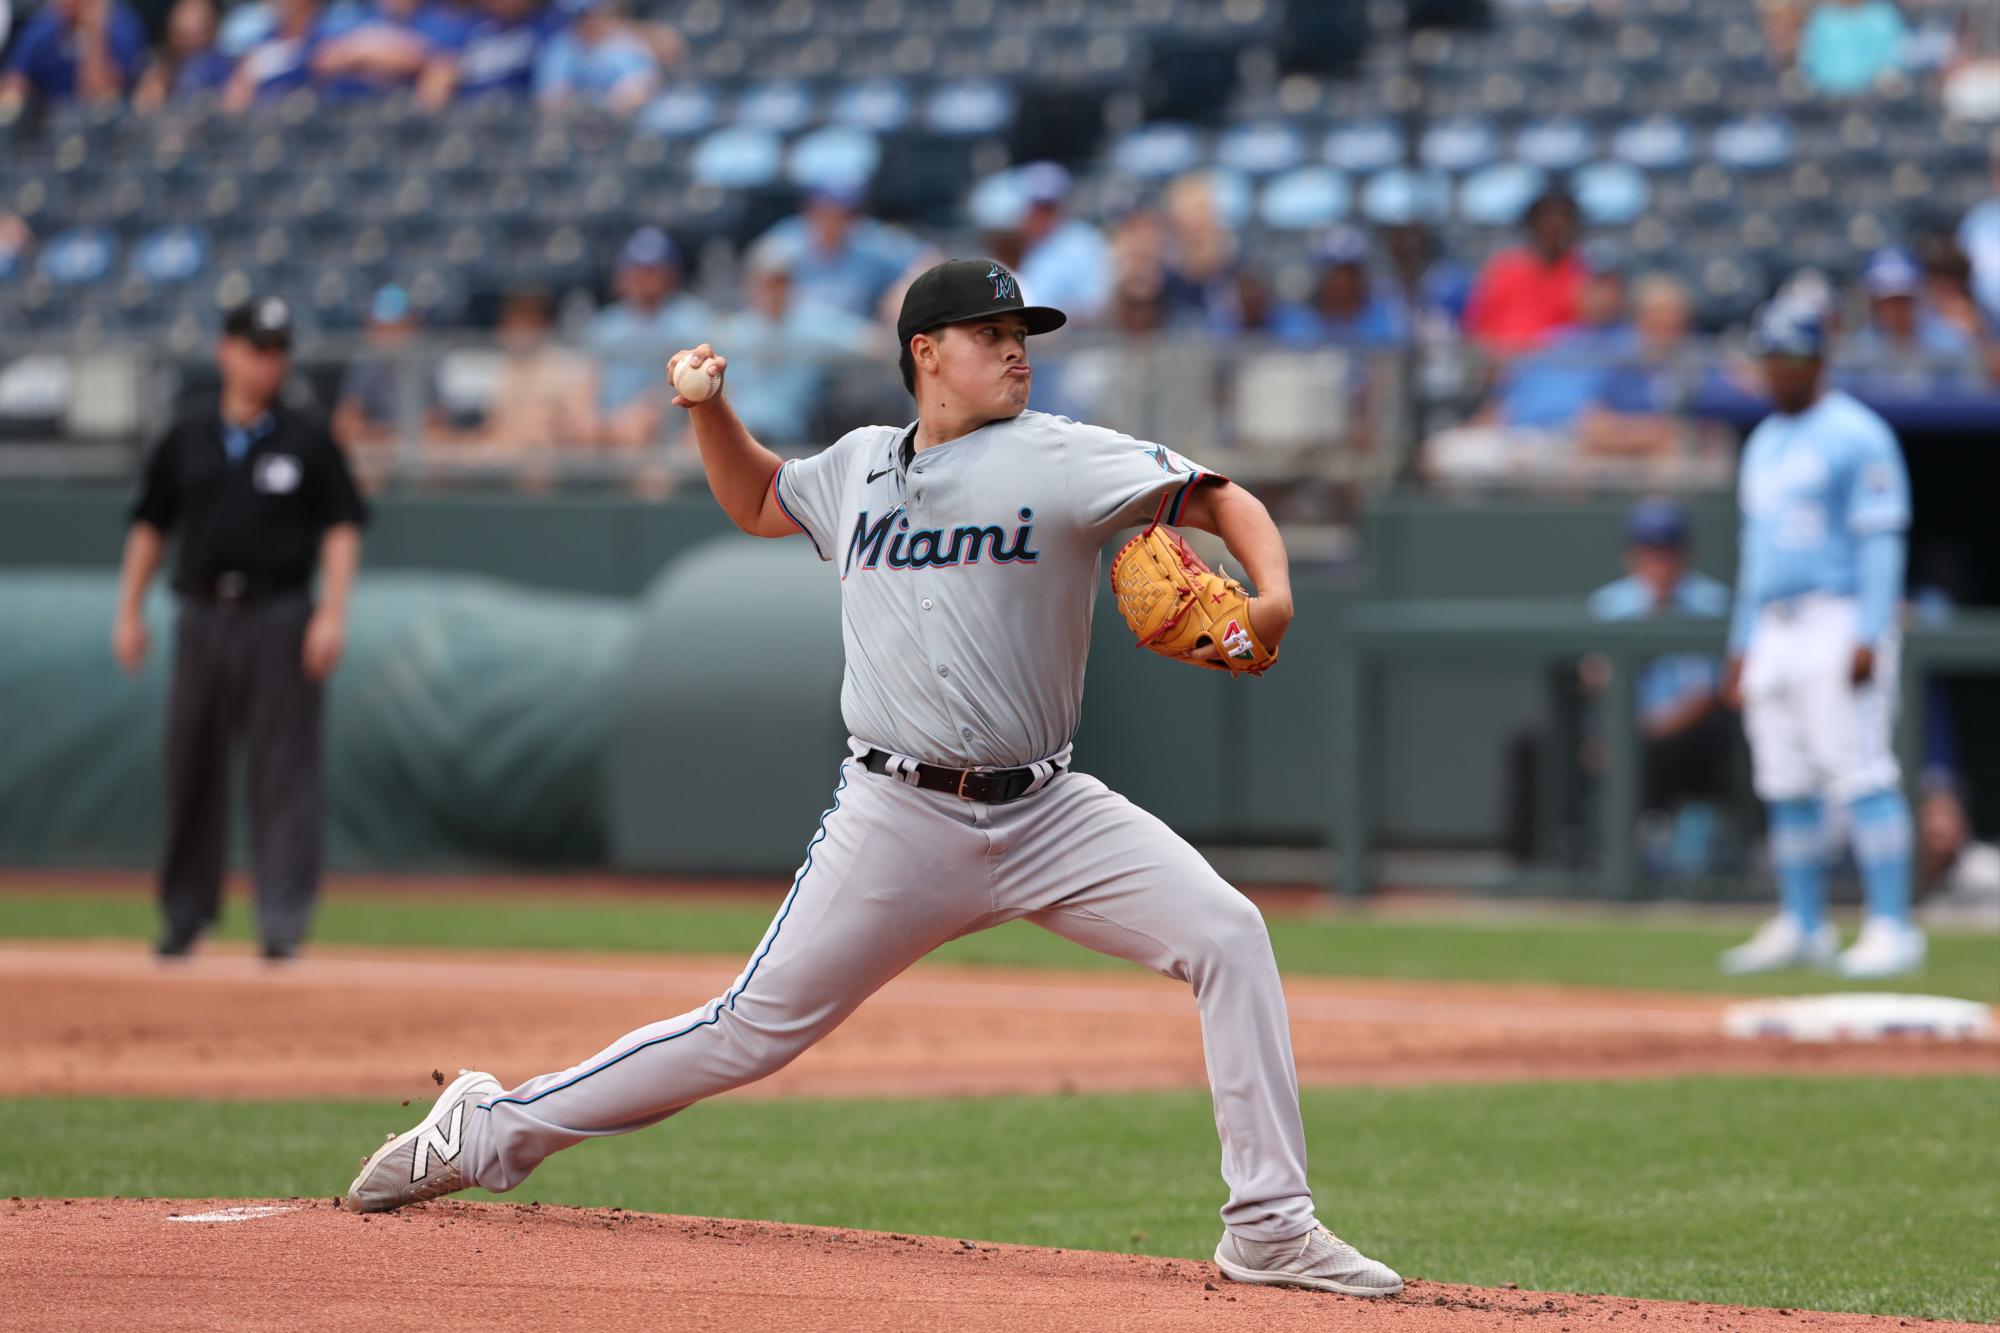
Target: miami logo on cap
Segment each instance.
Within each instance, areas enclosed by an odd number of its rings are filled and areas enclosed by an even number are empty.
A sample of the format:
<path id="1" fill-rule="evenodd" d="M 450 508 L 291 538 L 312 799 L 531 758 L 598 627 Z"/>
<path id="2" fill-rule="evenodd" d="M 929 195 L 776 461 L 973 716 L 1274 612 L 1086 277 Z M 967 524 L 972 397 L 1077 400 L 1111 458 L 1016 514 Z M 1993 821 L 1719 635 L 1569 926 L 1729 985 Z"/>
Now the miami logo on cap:
<path id="1" fill-rule="evenodd" d="M 987 276 L 994 286 L 995 300 L 1007 300 L 1018 299 L 1018 288 L 1014 276 L 996 262 L 990 265 Z"/>

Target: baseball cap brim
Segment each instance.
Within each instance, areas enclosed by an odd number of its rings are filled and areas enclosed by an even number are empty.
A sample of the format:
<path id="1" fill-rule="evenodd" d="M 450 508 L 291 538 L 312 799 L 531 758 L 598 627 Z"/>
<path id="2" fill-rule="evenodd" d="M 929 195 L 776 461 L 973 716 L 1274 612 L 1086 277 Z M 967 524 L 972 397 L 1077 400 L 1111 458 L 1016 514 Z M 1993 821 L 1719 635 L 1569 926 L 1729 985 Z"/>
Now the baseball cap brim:
<path id="1" fill-rule="evenodd" d="M 1052 332 L 1064 326 L 1068 320 L 1065 313 L 1053 307 L 997 304 L 988 309 L 969 313 L 955 313 L 952 318 L 931 327 L 943 327 L 948 324 L 975 322 L 1004 315 L 1019 315 L 1025 318 L 1027 334 L 1036 335 Z M 929 330 L 919 329 L 912 332 L 926 332 Z"/>

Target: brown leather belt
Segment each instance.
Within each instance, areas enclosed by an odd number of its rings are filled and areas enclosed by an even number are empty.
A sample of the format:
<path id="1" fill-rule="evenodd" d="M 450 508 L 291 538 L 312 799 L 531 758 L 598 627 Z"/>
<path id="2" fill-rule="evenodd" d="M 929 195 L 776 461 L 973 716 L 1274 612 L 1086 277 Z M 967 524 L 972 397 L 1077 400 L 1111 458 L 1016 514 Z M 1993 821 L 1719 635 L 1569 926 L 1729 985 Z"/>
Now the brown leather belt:
<path id="1" fill-rule="evenodd" d="M 924 789 L 949 793 L 965 800 L 997 804 L 1011 802 L 1024 796 L 1036 780 L 1037 770 L 1033 767 L 992 770 L 969 769 L 961 770 L 920 763 L 897 772 L 889 771 L 893 756 L 878 749 L 869 749 L 861 758 L 862 765 L 871 772 L 909 781 L 908 774 L 914 773 L 914 784 Z M 1064 765 L 1055 765 L 1053 774 L 1064 771 Z"/>

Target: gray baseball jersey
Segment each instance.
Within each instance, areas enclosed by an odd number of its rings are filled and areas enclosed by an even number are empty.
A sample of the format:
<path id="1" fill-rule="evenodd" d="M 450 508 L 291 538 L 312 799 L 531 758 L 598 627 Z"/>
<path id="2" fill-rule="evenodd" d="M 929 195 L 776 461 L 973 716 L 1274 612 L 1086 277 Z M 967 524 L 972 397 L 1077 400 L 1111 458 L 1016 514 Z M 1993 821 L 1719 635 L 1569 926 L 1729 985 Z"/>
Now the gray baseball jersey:
<path id="1" fill-rule="evenodd" d="M 841 575 L 845 659 L 843 718 L 853 735 L 885 750 L 952 767 L 1017 767 L 1056 755 L 1071 741 L 1078 724 L 1101 548 L 1109 535 L 1161 513 L 1172 524 L 1206 470 L 1163 446 L 1063 417 L 1029 411 L 909 456 L 910 428 L 868 427 L 853 431 L 819 455 L 785 462 L 773 479 L 779 503 Z"/>
<path id="2" fill-rule="evenodd" d="M 696 1010 L 631 1031 L 580 1064 L 531 1079 L 478 1105 L 464 1136 L 462 1178 L 493 1190 L 513 1189 L 548 1155 L 592 1137 L 631 1131 L 780 1068 L 834 1028 L 874 990 L 945 941 L 1018 918 L 1190 984 L 1196 998 L 1229 1198 L 1221 1213 L 1231 1232 L 1267 1242 L 1301 1236 L 1315 1222 L 1282 985 L 1260 914 L 1171 829 L 1088 775 L 1057 768 L 1077 725 L 1101 545 L 1116 530 L 1154 517 L 1175 521 L 1205 470 L 1160 445 L 1031 411 L 916 454 L 906 449 L 910 428 L 871 427 L 851 433 L 818 457 L 784 463 L 772 481 L 783 508 L 841 574 L 846 667 L 842 704 L 854 745 L 954 767 L 1037 765 L 1034 785 L 1018 800 L 995 805 L 918 787 L 906 767 L 878 775 L 850 757 L 784 902 L 745 969 L 727 991 Z"/>

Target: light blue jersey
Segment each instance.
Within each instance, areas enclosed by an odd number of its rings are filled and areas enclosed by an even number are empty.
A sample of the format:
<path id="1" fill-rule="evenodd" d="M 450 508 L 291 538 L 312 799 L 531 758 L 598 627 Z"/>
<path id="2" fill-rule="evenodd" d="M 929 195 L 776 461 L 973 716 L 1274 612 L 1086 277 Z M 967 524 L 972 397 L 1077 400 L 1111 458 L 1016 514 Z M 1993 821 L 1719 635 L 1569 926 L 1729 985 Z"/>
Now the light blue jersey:
<path id="1" fill-rule="evenodd" d="M 1603 621 L 1631 621 L 1662 615 L 1720 618 L 1729 610 L 1729 591 L 1725 585 L 1695 570 L 1682 574 L 1668 606 L 1656 605 L 1650 585 L 1633 575 L 1605 585 L 1592 594 L 1587 605 L 1592 616 Z M 1719 664 L 1711 657 L 1703 654 L 1668 654 L 1642 664 L 1635 679 L 1636 708 L 1643 723 L 1660 723 L 1681 709 L 1690 698 L 1713 696 L 1720 678 Z"/>
<path id="2" fill-rule="evenodd" d="M 1813 593 L 1859 598 L 1861 641 L 1871 643 L 1888 627 L 1900 589 L 1904 539 L 1910 520 L 1909 478 L 1895 435 L 1881 417 L 1847 394 L 1834 389 L 1797 416 L 1774 412 L 1755 428 L 1745 445 L 1738 482 L 1741 517 L 1740 568 L 1730 641 L 1732 652 L 1743 652 L 1759 609 L 1770 603 Z"/>

